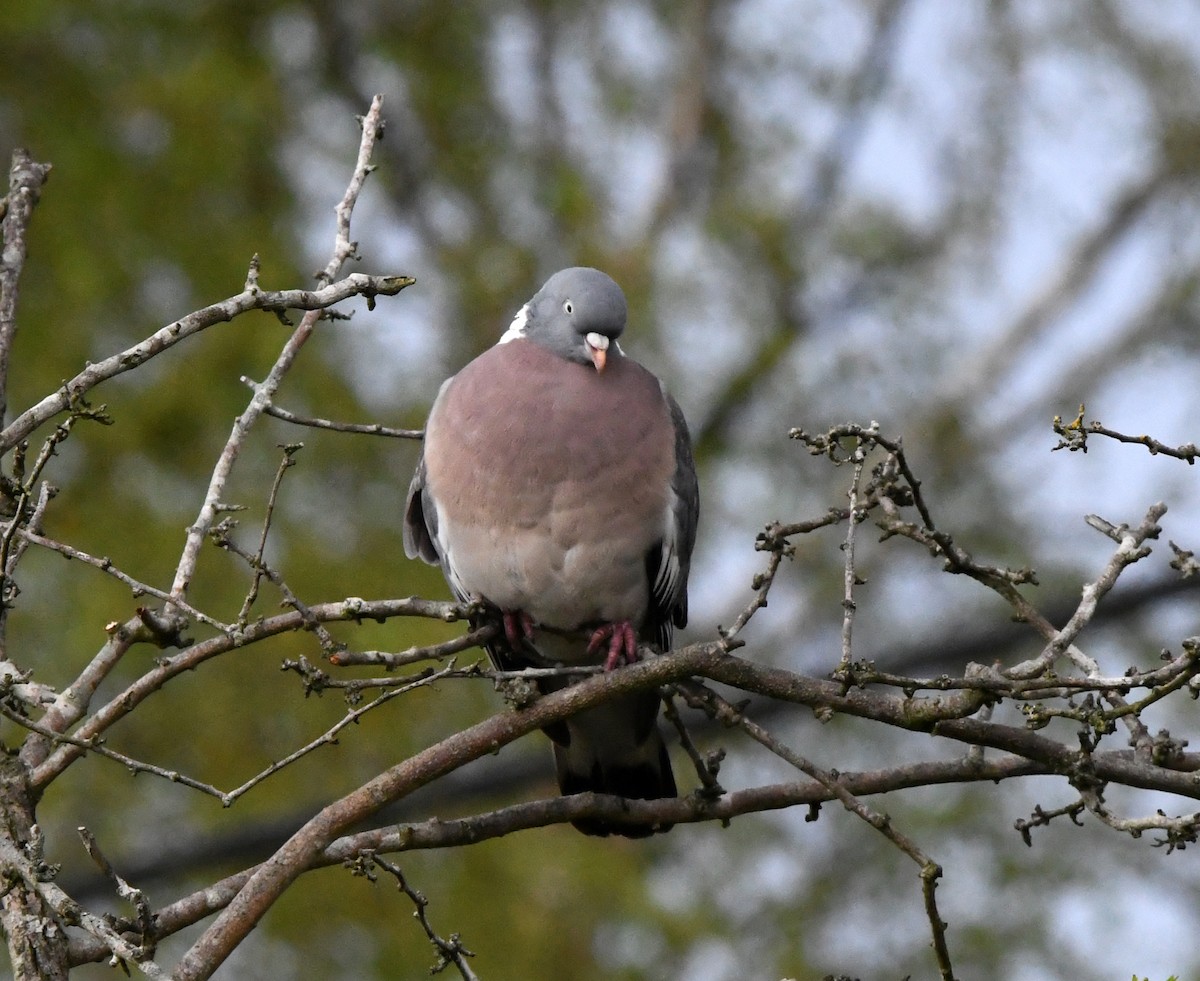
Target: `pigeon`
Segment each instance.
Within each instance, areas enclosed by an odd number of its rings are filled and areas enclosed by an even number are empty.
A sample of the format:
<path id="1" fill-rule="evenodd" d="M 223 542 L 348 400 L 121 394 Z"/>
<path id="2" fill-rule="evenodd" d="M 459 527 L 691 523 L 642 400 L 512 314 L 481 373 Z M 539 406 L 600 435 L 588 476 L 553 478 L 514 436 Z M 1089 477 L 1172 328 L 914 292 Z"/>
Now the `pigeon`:
<path id="1" fill-rule="evenodd" d="M 430 411 L 422 452 L 407 497 L 404 527 L 405 554 L 440 566 L 454 596 L 462 603 L 478 603 L 501 629 L 487 651 L 498 668 L 597 665 L 611 671 L 636 660 L 642 642 L 670 650 L 674 628 L 687 625 L 687 584 L 699 513 L 699 492 L 688 429 L 681 410 L 656 376 L 623 352 L 618 342 L 626 325 L 627 303 L 618 283 L 596 268 L 575 267 L 556 272 L 519 312 L 499 341 L 443 384 Z M 564 796 L 587 791 L 647 800 L 678 796 L 669 756 L 658 726 L 659 695 L 649 690 L 616 698 L 546 728 L 554 749 L 559 787 Z M 588 819 L 573 822 L 585 834 L 644 838 L 671 825 L 650 827 Z M 537 682 L 543 694 L 563 687 L 571 681 L 558 677 Z"/>

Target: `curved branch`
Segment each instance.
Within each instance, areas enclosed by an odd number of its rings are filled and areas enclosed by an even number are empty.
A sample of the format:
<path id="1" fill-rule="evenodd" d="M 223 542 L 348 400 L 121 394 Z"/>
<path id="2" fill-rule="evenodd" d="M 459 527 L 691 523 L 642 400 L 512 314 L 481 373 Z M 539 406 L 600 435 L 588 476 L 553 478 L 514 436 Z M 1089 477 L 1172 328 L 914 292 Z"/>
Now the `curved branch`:
<path id="1" fill-rule="evenodd" d="M 219 511 L 224 490 L 246 434 L 271 402 L 302 348 L 312 335 L 319 317 L 315 310 L 310 310 L 286 342 L 265 380 L 254 388 L 254 394 L 246 408 L 238 418 L 213 470 L 206 494 L 195 522 L 189 527 L 171 589 L 172 596 L 185 597 L 194 574 L 203 542 Z M 337 228 L 331 259 L 318 278 L 323 282 L 330 282 L 346 260 L 355 255 L 355 244 L 349 238 L 351 215 L 365 181 L 372 169 L 370 161 L 375 143 L 382 134 L 382 95 L 375 95 L 367 114 L 362 119 L 362 132 L 356 165 L 348 187 L 336 208 Z M 396 292 L 414 282 L 410 277 L 396 277 Z"/>
<path id="2" fill-rule="evenodd" d="M 717 800 L 701 802 L 692 797 L 643 802 L 590 793 L 530 801 L 463 818 L 449 820 L 439 819 L 377 828 L 336 839 L 316 857 L 310 869 L 340 865 L 366 851 L 387 853 L 464 847 L 525 831 L 587 818 L 614 822 L 629 821 L 682 824 L 712 821 L 726 822 L 740 816 L 800 806 L 815 808 L 834 799 L 834 793 L 816 780 L 766 785 L 728 793 Z M 976 763 L 966 760 L 918 762 L 885 770 L 840 773 L 838 784 L 859 797 L 914 787 L 965 782 L 991 782 L 1051 772 L 1025 759 L 1010 756 Z M 154 912 L 154 940 L 161 940 L 223 909 L 261 866 L 254 866 L 211 884 Z M 110 955 L 103 945 L 93 938 L 74 938 L 71 945 L 71 965 L 95 961 Z"/>
<path id="3" fill-rule="evenodd" d="M 297 877 L 310 867 L 345 828 L 374 814 L 377 810 L 485 754 L 493 753 L 519 737 L 611 698 L 697 675 L 750 691 L 806 705 L 822 713 L 840 712 L 1009 752 L 1071 779 L 1088 777 L 1200 799 L 1200 787 L 1191 774 L 1137 760 L 1129 753 L 1083 753 L 1030 730 L 967 718 L 984 704 L 983 694 L 959 693 L 944 697 L 914 698 L 854 690 L 835 682 L 814 679 L 755 664 L 725 653 L 722 641 L 691 645 L 673 653 L 589 679 L 545 697 L 529 707 L 495 716 L 409 758 L 320 811 L 254 872 L 218 918 L 183 957 L 174 975 L 177 981 L 199 981 L 210 976 Z M 631 819 L 640 819 L 657 804 L 622 802 Z M 706 806 L 685 800 L 681 806 Z"/>
<path id="4" fill-rule="evenodd" d="M 527 708 L 499 713 L 418 753 L 320 811 L 263 864 L 181 903 L 194 921 L 224 906 L 224 911 L 184 957 L 174 975 L 179 981 L 209 977 L 280 895 L 305 870 L 345 856 L 348 845 L 333 846 L 344 829 L 440 777 L 527 734 L 609 698 L 696 676 L 809 707 L 820 713 L 838 712 L 1004 751 L 1006 757 L 990 761 L 971 756 L 953 762 L 914 764 L 876 773 L 840 778 L 851 793 L 868 794 L 919 783 L 999 779 L 1010 776 L 1057 773 L 1072 779 L 1090 778 L 1200 798 L 1193 773 L 1152 764 L 1128 750 L 1086 754 L 1031 730 L 968 717 L 986 697 L 977 692 L 929 698 L 914 698 L 864 690 L 756 664 L 725 653 L 721 641 L 703 643 L 590 679 L 547 696 Z M 819 784 L 790 789 L 758 788 L 712 801 L 696 796 L 658 801 L 631 801 L 592 795 L 539 802 L 454 824 L 439 821 L 372 834 L 370 848 L 443 847 L 593 814 L 619 822 L 723 820 L 744 812 L 829 800 L 833 790 Z M 365 847 L 367 839 L 355 836 L 354 846 Z M 1191 767 L 1195 761 L 1177 761 Z"/>
<path id="5" fill-rule="evenodd" d="M 318 604 L 307 608 L 306 613 L 293 611 L 250 623 L 242 630 L 220 635 L 194 644 L 175 655 L 158 659 L 154 667 L 105 704 L 74 735 L 78 740 L 87 741 L 102 733 L 175 676 L 194 669 L 206 660 L 276 635 L 301 629 L 312 620 L 319 622 L 374 620 L 380 622 L 397 616 L 416 616 L 453 622 L 465 616 L 465 610 L 456 604 L 414 598 L 370 602 L 354 597 L 334 603 Z M 43 788 L 87 751 L 77 745 L 64 745 L 59 747 L 31 771 L 30 779 L 32 787 Z M 145 628 L 140 619 L 134 618 L 114 632 L 110 641 L 92 661 L 107 664 L 112 660 L 106 654 L 120 638 L 125 647 L 130 638 L 146 639 L 140 631 Z M 66 701 L 57 731 L 64 731 L 86 712 L 87 698 L 65 698 L 65 692 L 60 701 Z M 94 685 L 87 690 L 88 697 L 94 689 Z"/>

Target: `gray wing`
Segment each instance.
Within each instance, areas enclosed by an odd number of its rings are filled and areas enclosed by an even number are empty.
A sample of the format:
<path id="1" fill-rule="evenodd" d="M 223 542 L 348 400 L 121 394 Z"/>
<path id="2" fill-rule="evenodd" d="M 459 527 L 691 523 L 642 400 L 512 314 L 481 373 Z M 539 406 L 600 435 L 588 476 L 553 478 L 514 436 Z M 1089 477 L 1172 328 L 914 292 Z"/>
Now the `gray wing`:
<path id="1" fill-rule="evenodd" d="M 442 555 L 438 543 L 438 520 L 437 509 L 427 482 L 426 453 L 430 445 L 425 441 L 407 494 L 402 535 L 405 554 L 410 559 L 419 558 L 432 565 L 439 565 L 446 571 L 446 557 Z M 431 419 L 439 401 L 445 394 L 453 378 L 443 382 L 431 408 L 429 418 Z"/>
<path id="2" fill-rule="evenodd" d="M 671 483 L 673 498 L 667 536 L 647 553 L 646 562 L 651 589 L 649 624 L 656 632 L 659 645 L 665 650 L 670 648 L 674 627 L 686 627 L 688 615 L 687 585 L 699 514 L 699 491 L 689 431 L 682 411 L 674 399 L 664 391 L 671 413 L 675 436 L 674 450 L 676 466 Z"/>
<path id="3" fill-rule="evenodd" d="M 406 556 L 410 559 L 420 558 L 429 564 L 440 565 L 442 560 L 436 545 L 436 509 L 428 498 L 426 487 L 426 470 L 423 452 L 408 490 L 403 528 L 403 545 Z"/>
<path id="4" fill-rule="evenodd" d="M 469 592 L 463 585 L 460 577 L 452 566 L 450 556 L 443 553 L 438 540 L 438 512 L 432 493 L 427 483 L 425 458 L 423 452 L 416 469 L 407 495 L 402 533 L 404 550 L 407 557 L 411 559 L 419 558 L 430 564 L 439 566 L 456 600 L 461 603 L 469 603 L 472 599 Z"/>

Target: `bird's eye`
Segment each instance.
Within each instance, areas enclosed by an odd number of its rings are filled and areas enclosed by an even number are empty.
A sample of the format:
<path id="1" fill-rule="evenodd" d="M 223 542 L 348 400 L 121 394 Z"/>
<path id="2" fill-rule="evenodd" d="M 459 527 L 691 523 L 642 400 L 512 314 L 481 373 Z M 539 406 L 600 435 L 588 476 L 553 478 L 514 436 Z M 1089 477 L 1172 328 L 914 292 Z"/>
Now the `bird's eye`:
<path id="1" fill-rule="evenodd" d="M 564 304 L 564 311 L 569 315 L 573 314 L 573 305 L 571 301 L 567 300 Z"/>

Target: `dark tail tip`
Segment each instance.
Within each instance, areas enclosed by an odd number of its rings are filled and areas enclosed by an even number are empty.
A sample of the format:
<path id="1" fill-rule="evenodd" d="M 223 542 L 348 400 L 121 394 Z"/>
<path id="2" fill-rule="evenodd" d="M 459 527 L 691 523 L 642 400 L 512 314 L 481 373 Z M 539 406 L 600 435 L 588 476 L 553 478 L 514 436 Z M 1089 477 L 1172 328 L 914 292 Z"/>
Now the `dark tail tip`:
<path id="1" fill-rule="evenodd" d="M 566 753 L 562 747 L 555 746 L 560 791 L 565 796 L 586 792 L 602 793 L 631 799 L 654 800 L 678 796 L 670 760 L 665 745 L 660 741 L 658 760 L 653 763 L 640 762 L 627 766 L 616 764 L 602 765 L 600 760 L 593 760 L 590 772 L 580 772 L 569 767 Z M 629 838 L 644 838 L 669 831 L 674 825 L 664 824 L 646 826 L 620 824 L 590 818 L 572 822 L 573 826 L 582 833 L 594 836 L 618 835 Z"/>

